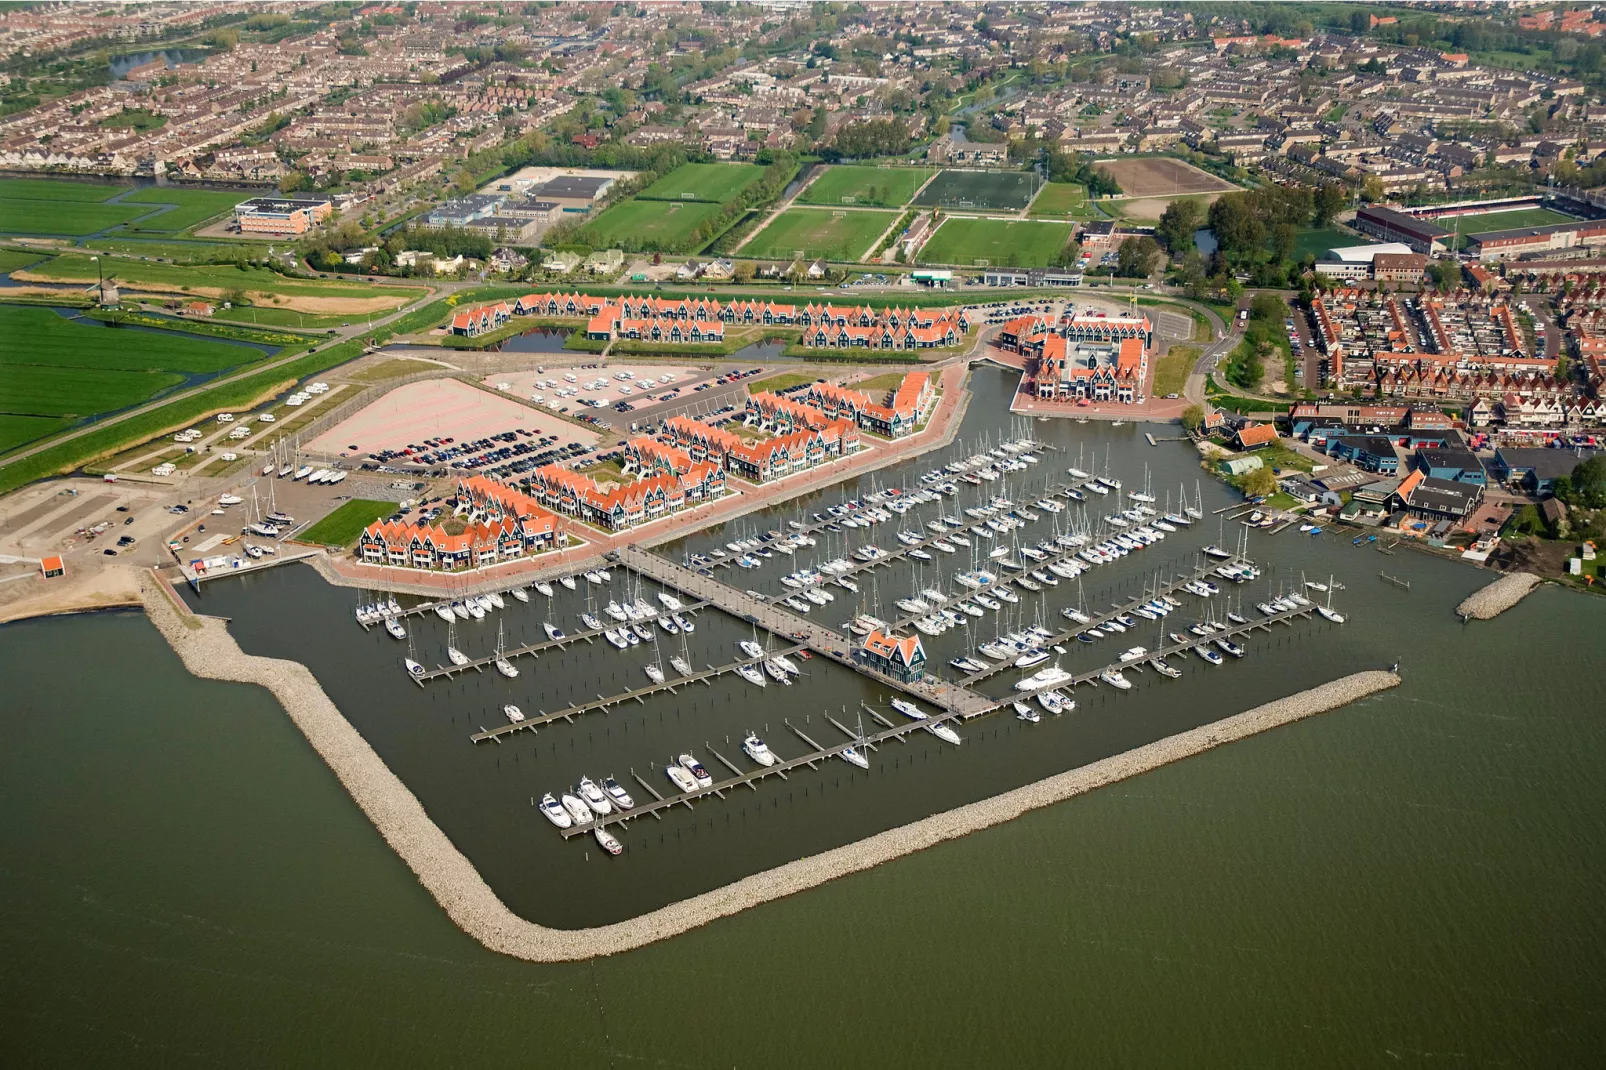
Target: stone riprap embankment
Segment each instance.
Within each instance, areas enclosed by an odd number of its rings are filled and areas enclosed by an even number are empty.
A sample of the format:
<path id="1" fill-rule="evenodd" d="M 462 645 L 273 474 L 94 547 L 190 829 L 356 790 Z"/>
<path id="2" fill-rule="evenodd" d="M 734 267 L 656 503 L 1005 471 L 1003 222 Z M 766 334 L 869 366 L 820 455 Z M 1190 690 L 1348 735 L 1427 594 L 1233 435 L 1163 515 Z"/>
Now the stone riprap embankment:
<path id="1" fill-rule="evenodd" d="M 491 949 L 529 961 L 570 961 L 631 950 L 684 932 L 737 912 L 974 832 L 1203 751 L 1353 702 L 1400 683 L 1390 672 L 1362 672 L 1032 784 L 753 875 L 726 886 L 622 922 L 580 931 L 547 928 L 514 915 L 431 819 L 417 799 L 335 707 L 309 670 L 299 663 L 244 654 L 220 620 L 191 616 L 161 580 L 146 572 L 143 584 L 144 601 L 151 619 L 195 676 L 260 684 L 271 691 L 386 839 L 460 928 Z"/>
<path id="2" fill-rule="evenodd" d="M 1516 572 L 1504 576 L 1481 589 L 1462 601 L 1457 608 L 1457 613 L 1463 620 L 1472 619 L 1486 620 L 1491 619 L 1520 602 L 1531 590 L 1541 583 L 1540 577 L 1526 572 Z"/>

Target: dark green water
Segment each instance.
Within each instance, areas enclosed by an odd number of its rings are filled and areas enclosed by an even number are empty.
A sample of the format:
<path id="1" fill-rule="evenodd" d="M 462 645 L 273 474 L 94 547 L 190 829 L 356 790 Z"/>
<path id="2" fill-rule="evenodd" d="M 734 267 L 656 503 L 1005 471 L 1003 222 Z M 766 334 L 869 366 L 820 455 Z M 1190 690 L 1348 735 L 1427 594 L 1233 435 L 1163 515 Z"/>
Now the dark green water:
<path id="1" fill-rule="evenodd" d="M 239 606 L 233 630 L 249 650 L 302 653 L 335 697 L 516 910 L 561 924 L 625 915 L 726 879 L 1352 670 L 1399 658 L 1403 688 L 618 958 L 542 967 L 493 956 L 457 931 L 390 851 L 265 691 L 192 679 L 141 616 L 115 613 L 0 628 L 5 738 L 0 770 L 0 1059 L 9 1064 L 288 1062 L 564 1065 L 1137 1065 L 1594 1064 L 1603 1041 L 1606 845 L 1606 676 L 1599 667 L 1602 603 L 1547 588 L 1495 621 L 1462 628 L 1449 610 L 1487 575 L 1410 553 L 1390 557 L 1284 534 L 1256 550 L 1281 573 L 1338 571 L 1352 623 L 1264 637 L 1245 661 L 1116 697 L 1085 693 L 1076 715 L 1032 727 L 996 718 L 965 725 L 963 749 L 922 743 L 885 751 L 871 776 L 823 773 L 797 798 L 706 803 L 653 840 L 638 821 L 622 860 L 560 843 L 526 805 L 532 785 L 651 757 L 762 723 L 783 754 L 795 745 L 774 722 L 786 708 L 833 707 L 870 695 L 853 675 L 826 673 L 790 694 L 706 691 L 691 710 L 642 708 L 639 723 L 545 731 L 527 751 L 474 749 L 463 738 L 503 698 L 488 681 L 420 693 L 392 670 L 398 644 L 352 625 L 349 598 L 288 568 L 209 589 L 205 609 Z M 622 674 L 611 648 L 520 678 L 534 701 Z M 697 633 L 712 651 L 741 636 L 734 624 L 704 613 Z M 1134 430 L 1056 425 L 1053 433 L 1103 442 Z M 1153 563 L 1099 570 L 1102 588 L 1137 581 Z M 1124 478 L 1164 455 L 1144 446 L 1127 454 Z M 1410 595 L 1377 582 L 1380 566 L 1414 582 Z"/>

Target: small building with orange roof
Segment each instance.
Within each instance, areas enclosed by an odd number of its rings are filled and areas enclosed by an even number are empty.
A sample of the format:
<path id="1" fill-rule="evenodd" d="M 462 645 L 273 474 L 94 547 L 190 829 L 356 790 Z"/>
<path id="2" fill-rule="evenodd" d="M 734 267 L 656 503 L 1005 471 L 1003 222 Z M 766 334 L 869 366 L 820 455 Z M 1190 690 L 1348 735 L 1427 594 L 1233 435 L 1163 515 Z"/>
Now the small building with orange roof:
<path id="1" fill-rule="evenodd" d="M 925 652 L 919 636 L 900 636 L 877 629 L 872 631 L 854 652 L 855 661 L 866 668 L 906 683 L 920 680 L 924 674 Z"/>

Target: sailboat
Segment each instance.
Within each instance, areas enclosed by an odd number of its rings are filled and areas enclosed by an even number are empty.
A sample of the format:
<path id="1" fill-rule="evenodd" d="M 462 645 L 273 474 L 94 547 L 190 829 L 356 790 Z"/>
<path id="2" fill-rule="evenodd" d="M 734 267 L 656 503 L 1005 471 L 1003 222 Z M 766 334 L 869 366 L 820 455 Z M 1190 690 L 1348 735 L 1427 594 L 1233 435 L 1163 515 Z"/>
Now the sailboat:
<path id="1" fill-rule="evenodd" d="M 519 671 L 504 655 L 503 651 L 504 643 L 503 626 L 499 623 L 498 637 L 495 652 L 494 664 L 498 672 L 508 678 L 515 678 L 519 675 Z"/>
<path id="2" fill-rule="evenodd" d="M 449 625 L 448 636 L 447 655 L 452 664 L 458 666 L 467 665 L 471 659 L 456 647 L 455 628 L 455 620 Z"/>
<path id="3" fill-rule="evenodd" d="M 1331 608 L 1332 591 L 1333 585 L 1331 576 L 1327 586 L 1327 604 L 1318 604 L 1317 611 L 1326 619 L 1337 624 L 1344 624 L 1346 619 L 1342 614 Z"/>

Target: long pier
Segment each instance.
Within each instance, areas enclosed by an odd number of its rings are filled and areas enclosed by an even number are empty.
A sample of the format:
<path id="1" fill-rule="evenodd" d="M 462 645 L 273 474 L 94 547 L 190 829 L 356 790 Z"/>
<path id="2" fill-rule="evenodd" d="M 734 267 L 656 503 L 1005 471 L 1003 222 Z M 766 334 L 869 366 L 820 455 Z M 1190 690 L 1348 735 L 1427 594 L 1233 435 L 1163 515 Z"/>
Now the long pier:
<path id="1" fill-rule="evenodd" d="M 531 730 L 560 719 L 567 720 L 589 712 L 600 711 L 631 700 L 640 701 L 650 695 L 666 691 L 673 693 L 681 686 L 697 683 L 705 683 L 712 678 L 732 672 L 742 666 L 758 666 L 767 658 L 789 655 L 805 649 L 803 643 L 767 653 L 764 657 L 743 659 L 717 667 L 711 666 L 687 676 L 670 677 L 666 672 L 664 682 L 651 684 L 608 697 L 600 696 L 594 700 L 549 713 L 540 712 L 523 720 L 473 733 L 470 738 L 475 743 L 492 740 L 523 730 Z"/>
<path id="2" fill-rule="evenodd" d="M 471 659 L 463 665 L 441 666 L 412 677 L 421 687 L 427 681 L 469 671 L 482 671 L 487 666 L 493 665 L 499 656 L 508 659 L 527 655 L 536 656 L 549 649 L 565 647 L 573 643 L 583 641 L 589 643 L 604 635 L 606 631 L 616 627 L 629 627 L 630 623 L 616 624 L 593 630 L 583 630 L 572 635 L 566 633 L 562 638 L 550 639 L 503 650 L 500 654 L 494 652 L 487 656 Z M 706 607 L 707 601 L 699 601 L 674 612 L 691 613 Z"/>

